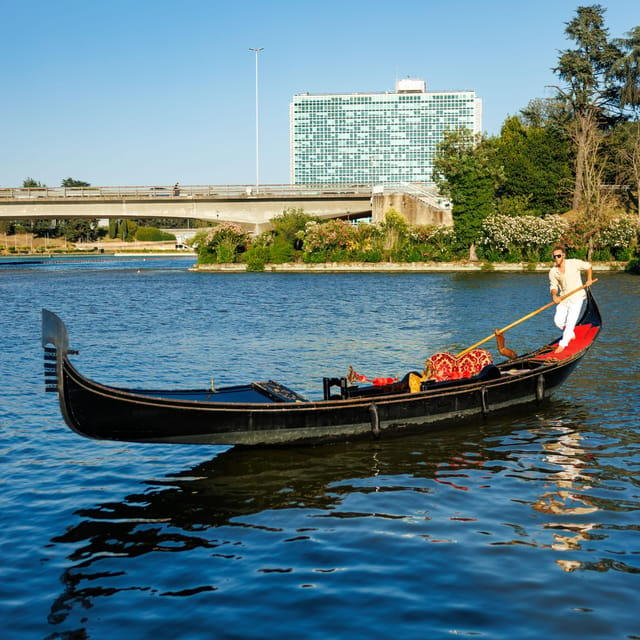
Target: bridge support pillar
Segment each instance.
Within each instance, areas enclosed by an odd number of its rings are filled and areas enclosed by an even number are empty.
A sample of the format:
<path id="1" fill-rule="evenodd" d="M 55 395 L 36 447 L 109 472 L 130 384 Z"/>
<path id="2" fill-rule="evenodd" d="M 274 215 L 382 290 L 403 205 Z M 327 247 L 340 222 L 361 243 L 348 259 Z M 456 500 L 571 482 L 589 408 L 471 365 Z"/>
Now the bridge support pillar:
<path id="1" fill-rule="evenodd" d="M 372 222 L 383 222 L 386 212 L 393 208 L 404 216 L 410 225 L 438 225 L 453 226 L 453 218 L 450 208 L 439 208 L 431 205 L 415 195 L 407 193 L 385 193 L 381 194 L 374 194 L 372 201 Z"/>

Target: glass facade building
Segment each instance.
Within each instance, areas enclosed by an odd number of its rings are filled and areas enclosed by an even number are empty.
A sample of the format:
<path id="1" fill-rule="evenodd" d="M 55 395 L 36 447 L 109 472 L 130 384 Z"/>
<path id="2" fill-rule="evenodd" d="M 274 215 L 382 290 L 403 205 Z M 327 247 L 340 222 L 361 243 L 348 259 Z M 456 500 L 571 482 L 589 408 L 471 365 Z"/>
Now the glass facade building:
<path id="1" fill-rule="evenodd" d="M 464 128 L 477 133 L 481 131 L 482 103 L 473 91 L 427 92 L 424 80 L 406 79 L 396 82 L 396 92 L 339 95 L 325 94 L 296 94 L 290 106 L 290 178 L 292 184 L 380 184 L 404 182 L 432 185 L 433 155 L 446 130 Z"/>

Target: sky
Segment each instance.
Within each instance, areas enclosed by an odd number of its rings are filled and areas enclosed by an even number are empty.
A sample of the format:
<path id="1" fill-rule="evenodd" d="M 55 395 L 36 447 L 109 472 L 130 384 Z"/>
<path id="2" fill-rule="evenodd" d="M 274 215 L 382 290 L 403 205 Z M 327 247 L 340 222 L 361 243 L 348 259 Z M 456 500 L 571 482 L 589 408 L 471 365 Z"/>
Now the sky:
<path id="1" fill-rule="evenodd" d="M 264 48 L 258 55 L 259 180 L 261 184 L 289 184 L 289 104 L 297 93 L 342 93 L 394 91 L 396 80 L 407 77 L 425 79 L 428 91 L 473 90 L 483 102 L 483 131 L 496 136 L 506 118 L 519 113 L 531 99 L 549 97 L 560 80 L 553 73 L 560 51 L 574 46 L 564 32 L 579 6 L 595 3 L 575 0 L 339 0 L 259 0 L 0 0 L 1 32 L 0 43 L 0 187 L 18 187 L 27 176 L 53 188 L 68 176 L 97 186 L 254 184 L 256 180 L 256 55 L 250 48 Z M 622 37 L 640 23 L 640 0 L 601 1 L 611 37 Z"/>

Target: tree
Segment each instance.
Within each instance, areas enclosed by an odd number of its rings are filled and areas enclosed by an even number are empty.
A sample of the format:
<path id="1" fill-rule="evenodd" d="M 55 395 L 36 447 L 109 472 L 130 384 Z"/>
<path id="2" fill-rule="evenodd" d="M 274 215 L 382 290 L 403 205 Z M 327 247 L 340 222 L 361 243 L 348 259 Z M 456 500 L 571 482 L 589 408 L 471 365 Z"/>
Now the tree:
<path id="1" fill-rule="evenodd" d="M 62 180 L 61 187 L 87 187 L 91 186 L 90 183 L 84 181 L 78 180 L 69 177 Z"/>
<path id="2" fill-rule="evenodd" d="M 75 242 L 83 240 L 88 241 L 94 241 L 97 237 L 97 220 L 93 219 L 73 218 L 71 219 L 61 220 L 58 225 L 60 231 L 67 241 L 71 242 Z"/>
<path id="3" fill-rule="evenodd" d="M 587 218 L 597 217 L 600 207 L 600 181 L 603 167 L 599 164 L 599 152 L 603 139 L 603 131 L 615 121 L 614 109 L 619 103 L 620 89 L 613 81 L 615 69 L 622 55 L 621 51 L 609 38 L 608 30 L 604 25 L 604 8 L 600 5 L 578 7 L 576 17 L 568 23 L 565 34 L 578 45 L 575 49 L 562 51 L 555 72 L 566 84 L 565 88 L 556 87 L 560 98 L 567 104 L 572 117 L 567 128 L 568 133 L 575 145 L 575 178 L 573 200 L 573 210 L 584 209 Z"/>
<path id="4" fill-rule="evenodd" d="M 46 188 L 46 185 L 39 182 L 30 177 L 29 177 L 23 180 L 23 188 Z"/>
<path id="5" fill-rule="evenodd" d="M 524 126 L 529 127 L 541 127 L 564 131 L 566 124 L 570 119 L 570 114 L 566 104 L 561 100 L 556 97 L 554 98 L 534 98 L 519 112 Z"/>
<path id="6" fill-rule="evenodd" d="M 497 160 L 495 140 L 463 130 L 446 131 L 442 141 L 438 146 L 434 160 L 434 179 L 441 192 L 451 200 L 455 234 L 461 247 L 471 248 L 479 235 L 483 220 L 493 212 L 496 190 L 503 178 L 503 170 Z"/>
<path id="7" fill-rule="evenodd" d="M 526 202 L 528 214 L 539 216 L 557 213 L 570 207 L 566 195 L 567 191 L 566 187 L 572 176 L 571 170 L 569 141 L 561 128 L 552 124 L 525 125 L 522 118 L 514 116 L 507 119 L 503 125 L 500 136 L 496 141 L 496 157 L 504 172 L 504 179 L 498 190 L 498 196 L 505 206 L 509 202 Z"/>
<path id="8" fill-rule="evenodd" d="M 89 241 L 93 241 L 97 239 L 98 223 L 98 219 L 83 219 L 72 219 L 64 220 L 59 223 L 60 231 L 67 241 L 74 242 L 82 240 Z M 81 187 L 90 187 L 90 183 L 69 177 L 61 181 L 61 186 L 66 188 Z"/>
<path id="9" fill-rule="evenodd" d="M 614 147 L 615 159 L 617 160 L 616 167 L 618 171 L 617 178 L 618 183 L 626 183 L 631 182 L 635 191 L 636 195 L 635 203 L 637 208 L 638 216 L 640 219 L 640 121 L 628 122 L 622 124 L 616 128 L 616 143 Z"/>
<path id="10" fill-rule="evenodd" d="M 58 235 L 57 229 L 56 225 L 51 223 L 53 222 L 49 219 L 40 219 L 31 221 L 31 231 L 35 237 L 53 237 Z"/>
<path id="11" fill-rule="evenodd" d="M 625 54 L 613 65 L 612 72 L 621 84 L 620 95 L 621 108 L 630 111 L 635 121 L 626 125 L 623 130 L 623 143 L 618 152 L 618 157 L 622 160 L 624 172 L 629 180 L 633 180 L 636 188 L 636 204 L 640 218 L 640 122 L 637 117 L 640 110 L 640 26 L 637 26 L 627 34 L 627 38 L 620 39 L 615 42 Z"/>
<path id="12" fill-rule="evenodd" d="M 636 118 L 640 107 L 640 26 L 637 26 L 627 33 L 627 38 L 618 39 L 614 41 L 615 45 L 619 47 L 623 54 L 612 66 L 612 75 L 620 84 L 620 102 L 623 109 L 628 108 L 635 112 Z"/>

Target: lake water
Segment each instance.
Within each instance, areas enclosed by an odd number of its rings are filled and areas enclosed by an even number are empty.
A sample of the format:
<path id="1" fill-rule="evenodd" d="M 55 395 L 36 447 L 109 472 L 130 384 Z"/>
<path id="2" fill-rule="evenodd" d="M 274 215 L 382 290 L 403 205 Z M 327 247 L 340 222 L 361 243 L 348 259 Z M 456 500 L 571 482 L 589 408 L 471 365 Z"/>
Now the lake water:
<path id="1" fill-rule="evenodd" d="M 344 375 L 350 365 L 369 377 L 395 375 L 417 368 L 436 350 L 460 350 L 550 301 L 546 274 L 205 274 L 188 272 L 189 259 L 102 264 L 27 266 L 0 269 L 0 514 L 0 625 L 2 638 L 112 639 L 116 637 L 201 639 L 298 638 L 433 639 L 459 637 L 519 640 L 640 638 L 637 608 L 640 589 L 640 470 L 638 330 L 640 277 L 603 273 L 593 289 L 605 322 L 601 338 L 554 399 L 532 412 L 423 436 L 306 448 L 253 450 L 208 446 L 135 445 L 92 441 L 77 436 L 64 425 L 55 394 L 44 394 L 39 310 L 49 308 L 66 320 L 79 371 L 106 383 L 154 387 L 198 387 L 273 378 L 310 397 L 320 397 L 322 376 Z M 507 333 L 507 345 L 520 353 L 557 335 L 549 309 Z"/>

